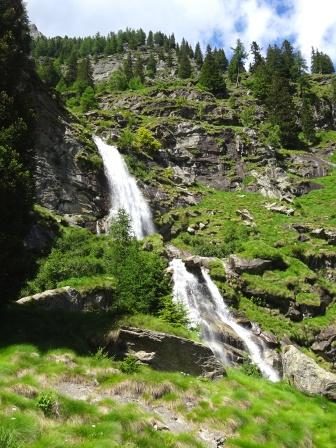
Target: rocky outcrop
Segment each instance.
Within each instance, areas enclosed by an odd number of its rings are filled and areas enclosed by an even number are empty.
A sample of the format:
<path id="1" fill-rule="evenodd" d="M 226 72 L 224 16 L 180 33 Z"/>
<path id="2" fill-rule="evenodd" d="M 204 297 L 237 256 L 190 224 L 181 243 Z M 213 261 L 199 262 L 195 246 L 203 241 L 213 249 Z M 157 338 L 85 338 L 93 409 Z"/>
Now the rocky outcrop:
<path id="1" fill-rule="evenodd" d="M 293 345 L 287 345 L 282 348 L 283 376 L 292 385 L 302 392 L 312 395 L 321 395 L 331 400 L 336 401 L 336 375 L 333 374 L 319 367 L 315 361 L 303 353 Z"/>
<path id="2" fill-rule="evenodd" d="M 222 365 L 218 362 L 209 348 L 199 343 L 183 338 L 167 334 L 144 329 L 129 327 L 124 327 L 119 330 L 118 334 L 111 334 L 106 348 L 109 354 L 119 357 L 123 357 L 127 354 L 132 354 L 139 359 L 139 357 L 155 369 L 169 371 L 177 371 L 197 375 L 223 375 L 225 371 Z"/>
<path id="3" fill-rule="evenodd" d="M 39 204 L 60 214 L 77 215 L 82 215 L 86 217 L 85 222 L 95 221 L 95 217 L 103 217 L 107 212 L 107 185 L 100 157 L 90 138 L 86 141 L 71 123 L 74 119 L 58 104 L 55 98 L 51 98 L 43 86 L 36 80 L 34 86 L 34 108 L 36 112 L 36 125 L 34 137 L 35 165 L 34 175 L 36 199 Z"/>
<path id="4" fill-rule="evenodd" d="M 336 363 L 336 325 L 331 325 L 324 329 L 315 337 L 315 341 L 311 347 L 312 350 L 317 354 L 321 356 L 329 362 Z"/>
<path id="5" fill-rule="evenodd" d="M 70 287 L 65 287 L 57 289 L 44 291 L 44 292 L 22 298 L 16 302 L 18 305 L 33 306 L 50 311 L 59 310 L 72 312 L 91 311 L 96 310 L 107 311 L 112 304 L 113 298 L 113 290 L 108 288 L 98 287 L 91 290 L 83 291 L 79 291 Z"/>

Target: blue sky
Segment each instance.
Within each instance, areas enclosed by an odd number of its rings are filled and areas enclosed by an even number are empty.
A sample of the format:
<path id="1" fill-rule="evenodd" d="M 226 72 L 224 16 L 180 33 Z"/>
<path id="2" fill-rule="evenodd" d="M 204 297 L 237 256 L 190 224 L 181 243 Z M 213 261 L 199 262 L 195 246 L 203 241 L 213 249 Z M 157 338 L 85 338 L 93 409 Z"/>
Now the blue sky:
<path id="1" fill-rule="evenodd" d="M 194 44 L 199 41 L 204 45 L 215 40 L 217 45 L 222 45 L 228 53 L 238 37 L 249 47 L 254 39 L 264 48 L 269 44 L 289 37 L 309 62 L 312 46 L 326 52 L 336 61 L 336 0 L 168 0 L 57 0 L 25 0 L 30 18 L 44 34 L 49 36 L 56 35 L 83 36 L 99 32 L 103 34 L 127 27 L 160 30 L 169 33 L 174 32 L 178 40 L 184 37 Z"/>

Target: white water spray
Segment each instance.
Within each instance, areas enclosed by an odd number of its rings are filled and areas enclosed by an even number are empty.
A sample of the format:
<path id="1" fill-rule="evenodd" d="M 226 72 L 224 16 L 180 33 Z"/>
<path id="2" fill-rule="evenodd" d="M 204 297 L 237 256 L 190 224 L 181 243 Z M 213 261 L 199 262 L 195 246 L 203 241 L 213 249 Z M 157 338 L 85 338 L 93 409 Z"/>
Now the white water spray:
<path id="1" fill-rule="evenodd" d="M 110 201 L 110 208 L 108 220 L 108 225 L 115 216 L 122 207 L 127 212 L 130 217 L 134 233 L 137 239 L 141 239 L 145 236 L 155 232 L 151 211 L 145 199 L 137 185 L 136 180 L 128 171 L 127 166 L 121 155 L 118 151 L 116 147 L 106 144 L 100 137 L 94 136 L 94 141 L 104 162 L 104 166 L 111 194 Z"/>
<path id="2" fill-rule="evenodd" d="M 221 322 L 229 326 L 239 337 L 242 340 L 248 351 L 251 359 L 258 367 L 263 375 L 274 382 L 279 380 L 279 376 L 273 367 L 268 364 L 264 358 L 263 345 L 255 342 L 255 336 L 252 332 L 236 323 L 222 297 L 217 287 L 212 280 L 206 270 L 202 267 L 202 275 L 205 282 L 200 282 L 196 276 L 188 272 L 182 260 L 178 259 L 173 259 L 170 264 L 173 270 L 174 289 L 173 292 L 175 300 L 185 306 L 188 312 L 188 318 L 192 325 L 200 325 L 202 336 L 205 342 L 211 349 L 217 358 L 226 364 L 229 362 L 224 344 L 218 338 Z"/>

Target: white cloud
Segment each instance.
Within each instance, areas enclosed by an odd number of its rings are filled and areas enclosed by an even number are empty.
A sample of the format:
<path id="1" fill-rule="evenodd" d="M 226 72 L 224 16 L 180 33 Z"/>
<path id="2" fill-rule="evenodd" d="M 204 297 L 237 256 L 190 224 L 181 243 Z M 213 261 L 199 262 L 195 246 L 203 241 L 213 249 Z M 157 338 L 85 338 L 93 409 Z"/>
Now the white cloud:
<path id="1" fill-rule="evenodd" d="M 178 39 L 184 37 L 194 44 L 199 40 L 205 43 L 210 40 L 214 33 L 218 36 L 227 52 L 239 36 L 248 48 L 254 39 L 265 49 L 269 43 L 291 36 L 309 63 L 312 45 L 328 53 L 336 62 L 336 0 L 168 0 L 60 0 L 56 3 L 52 0 L 26 0 L 31 19 L 45 35 L 85 35 L 94 34 L 98 31 L 103 34 L 128 27 L 158 30 L 168 33 L 174 32 Z M 276 6 L 287 6 L 287 12 L 281 15 L 277 14 Z M 242 25 L 239 33 L 236 28 L 237 23 Z"/>

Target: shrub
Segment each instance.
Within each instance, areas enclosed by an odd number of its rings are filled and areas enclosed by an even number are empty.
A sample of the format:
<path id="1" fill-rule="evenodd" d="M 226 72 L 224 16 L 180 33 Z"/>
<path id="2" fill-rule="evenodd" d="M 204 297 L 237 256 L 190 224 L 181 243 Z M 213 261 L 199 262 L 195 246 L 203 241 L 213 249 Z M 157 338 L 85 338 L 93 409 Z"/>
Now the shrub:
<path id="1" fill-rule="evenodd" d="M 245 359 L 241 367 L 241 369 L 246 375 L 259 378 L 262 377 L 261 371 L 259 369 L 249 358 L 245 358 Z"/>
<path id="2" fill-rule="evenodd" d="M 56 397 L 52 393 L 48 392 L 43 392 L 38 396 L 37 401 L 37 407 L 42 410 L 45 416 L 50 417 L 58 414 Z"/>
<path id="3" fill-rule="evenodd" d="M 280 128 L 278 125 L 274 125 L 266 122 L 261 125 L 260 128 L 262 143 L 269 146 L 276 147 L 280 147 L 281 145 L 281 135 Z"/>
<path id="4" fill-rule="evenodd" d="M 133 356 L 129 355 L 120 363 L 120 369 L 122 373 L 128 374 L 132 374 L 137 373 L 140 369 L 139 361 Z"/>
<path id="5" fill-rule="evenodd" d="M 126 76 L 122 69 L 120 69 L 113 72 L 109 80 L 109 86 L 111 90 L 118 91 L 123 91 L 127 89 L 128 87 L 128 81 Z"/>
<path id="6" fill-rule="evenodd" d="M 187 315 L 187 311 L 184 305 L 180 303 L 176 303 L 173 301 L 171 296 L 167 296 L 162 300 L 163 308 L 160 310 L 159 315 L 163 320 L 174 325 L 181 326 L 188 326 L 189 322 Z"/>
<path id="7" fill-rule="evenodd" d="M 161 148 L 161 146 L 160 142 L 156 139 L 155 138 L 150 130 L 144 127 L 140 127 L 136 132 L 133 144 L 134 148 L 140 151 L 149 152 L 153 152 Z"/>
<path id="8" fill-rule="evenodd" d="M 118 143 L 118 147 L 123 150 L 128 150 L 133 147 L 134 138 L 135 138 L 134 134 L 131 130 L 130 128 L 125 128 L 121 133 L 119 137 Z"/>

